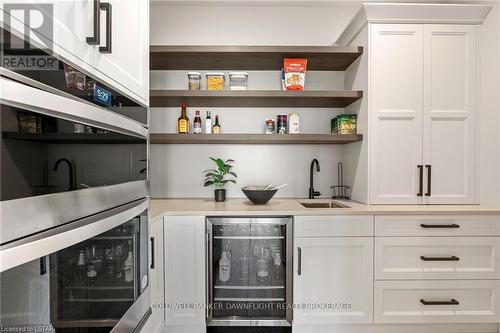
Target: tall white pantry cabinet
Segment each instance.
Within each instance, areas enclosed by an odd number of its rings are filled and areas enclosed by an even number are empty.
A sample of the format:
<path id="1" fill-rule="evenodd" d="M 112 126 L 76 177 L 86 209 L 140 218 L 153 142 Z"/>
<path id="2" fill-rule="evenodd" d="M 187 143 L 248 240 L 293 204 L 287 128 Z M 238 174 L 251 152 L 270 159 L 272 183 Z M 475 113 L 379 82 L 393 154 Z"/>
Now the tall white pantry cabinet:
<path id="1" fill-rule="evenodd" d="M 473 204 L 475 197 L 475 140 L 477 37 L 477 27 L 472 25 L 403 24 L 371 24 L 370 29 L 370 78 L 371 170 L 371 201 L 375 204 Z"/>
<path id="2" fill-rule="evenodd" d="M 349 89 L 365 90 L 365 101 L 351 107 L 348 112 L 358 113 L 358 126 L 365 136 L 361 152 L 368 165 L 355 167 L 354 183 L 358 189 L 353 192 L 353 199 L 372 204 L 475 204 L 480 200 L 476 195 L 478 185 L 476 123 L 479 111 L 477 106 L 479 67 L 479 28 L 491 8 L 483 5 L 376 4 L 367 3 L 346 29 L 337 42 L 341 45 L 360 45 L 364 47 L 363 58 L 346 71 Z M 354 160 L 359 156 L 350 156 Z"/>

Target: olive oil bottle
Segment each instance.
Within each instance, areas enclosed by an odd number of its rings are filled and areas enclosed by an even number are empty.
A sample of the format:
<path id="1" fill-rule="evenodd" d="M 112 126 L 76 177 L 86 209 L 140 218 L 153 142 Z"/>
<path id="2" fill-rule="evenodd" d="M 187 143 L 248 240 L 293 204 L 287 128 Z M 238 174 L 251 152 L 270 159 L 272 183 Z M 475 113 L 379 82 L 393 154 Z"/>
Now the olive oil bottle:
<path id="1" fill-rule="evenodd" d="M 188 134 L 190 130 L 189 118 L 187 117 L 186 110 L 187 105 L 185 101 L 182 101 L 181 108 L 181 115 L 178 119 L 178 133 L 181 134 Z"/>

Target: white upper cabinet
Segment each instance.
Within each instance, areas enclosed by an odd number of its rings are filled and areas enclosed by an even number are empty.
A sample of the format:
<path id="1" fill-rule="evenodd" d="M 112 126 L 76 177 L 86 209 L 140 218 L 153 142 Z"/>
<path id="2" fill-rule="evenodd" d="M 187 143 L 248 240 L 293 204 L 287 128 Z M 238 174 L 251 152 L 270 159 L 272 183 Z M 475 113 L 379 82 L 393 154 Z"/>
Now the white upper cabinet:
<path id="1" fill-rule="evenodd" d="M 370 106 L 371 132 L 370 136 L 371 158 L 371 204 L 473 204 L 475 197 L 475 127 L 474 123 L 476 96 L 476 27 L 469 25 L 389 24 L 370 24 Z"/>
<path id="2" fill-rule="evenodd" d="M 114 89 L 145 105 L 149 105 L 149 1 L 139 0 L 34 0 L 26 1 L 19 5 L 19 0 L 4 0 L 1 7 L 7 14 L 2 14 L 1 20 L 6 20 L 16 35 L 27 35 L 37 46 L 50 47 L 52 51 L 66 61 L 77 66 L 84 71 L 94 76 Z M 52 25 L 52 29 L 38 28 L 44 24 Z M 105 46 L 110 46 L 108 51 L 104 50 Z M 26 17 L 31 19 L 26 23 Z"/>
<path id="3" fill-rule="evenodd" d="M 423 25 L 370 25 L 370 63 L 371 69 L 370 84 L 371 134 L 370 138 L 371 152 L 371 202 L 379 204 L 417 204 L 421 199 L 416 195 L 419 190 L 419 182 L 417 166 L 422 164 L 422 113 L 423 41 Z"/>
<path id="4" fill-rule="evenodd" d="M 108 23 L 106 10 L 101 11 L 100 28 L 101 37 L 100 40 L 101 43 L 100 48 L 96 48 L 95 63 L 96 68 L 115 82 L 115 84 L 123 84 L 130 90 L 149 103 L 149 1 L 137 0 L 106 0 L 111 6 L 111 19 Z M 108 44 L 110 50 L 104 50 Z M 111 41 L 108 40 L 107 36 L 111 36 Z"/>
<path id="5" fill-rule="evenodd" d="M 424 93 L 423 160 L 427 170 L 425 176 L 431 178 L 426 180 L 427 188 L 424 202 L 432 204 L 461 203 L 474 203 L 475 147 L 476 71 L 476 26 L 424 25 Z"/>

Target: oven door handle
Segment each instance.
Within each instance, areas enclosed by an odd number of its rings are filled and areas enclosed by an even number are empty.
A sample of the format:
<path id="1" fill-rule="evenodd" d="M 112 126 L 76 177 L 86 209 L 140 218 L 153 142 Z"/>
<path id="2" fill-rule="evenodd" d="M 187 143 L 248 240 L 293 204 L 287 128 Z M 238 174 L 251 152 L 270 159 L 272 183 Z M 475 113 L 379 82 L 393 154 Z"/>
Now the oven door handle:
<path id="1" fill-rule="evenodd" d="M 149 198 L 144 198 L 125 205 L 96 214 L 92 216 L 69 223 L 60 226 L 4 245 L 0 247 L 0 273 L 9 269 L 50 254 L 87 240 L 126 222 L 131 219 L 139 215 L 148 209 L 149 202 Z"/>

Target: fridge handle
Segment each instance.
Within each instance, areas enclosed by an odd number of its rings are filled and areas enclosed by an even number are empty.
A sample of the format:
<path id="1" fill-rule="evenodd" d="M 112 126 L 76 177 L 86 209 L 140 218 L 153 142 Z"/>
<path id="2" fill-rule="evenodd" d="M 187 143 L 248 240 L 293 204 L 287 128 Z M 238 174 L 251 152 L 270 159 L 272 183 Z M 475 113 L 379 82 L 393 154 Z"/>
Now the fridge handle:
<path id="1" fill-rule="evenodd" d="M 151 260 L 150 269 L 155 269 L 155 241 L 154 237 L 150 237 L 151 249 Z"/>
<path id="2" fill-rule="evenodd" d="M 207 322 L 211 321 L 212 317 L 212 311 L 211 307 L 212 301 L 212 259 L 211 236 L 211 224 L 207 220 L 206 241 L 206 271 L 207 279 L 206 277 L 207 284 L 206 289 L 207 287 L 206 294 L 206 316 Z"/>
<path id="3" fill-rule="evenodd" d="M 301 276 L 302 268 L 301 251 L 302 253 L 301 247 L 297 247 L 298 261 L 297 272 L 298 276 Z"/>

